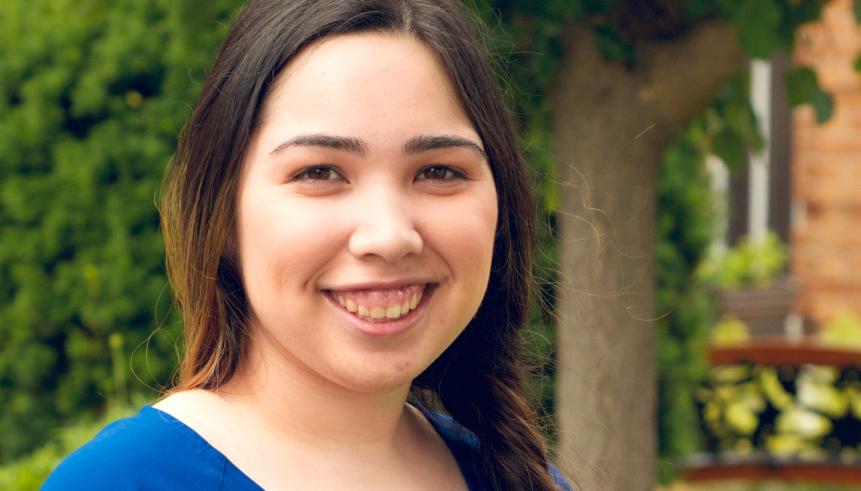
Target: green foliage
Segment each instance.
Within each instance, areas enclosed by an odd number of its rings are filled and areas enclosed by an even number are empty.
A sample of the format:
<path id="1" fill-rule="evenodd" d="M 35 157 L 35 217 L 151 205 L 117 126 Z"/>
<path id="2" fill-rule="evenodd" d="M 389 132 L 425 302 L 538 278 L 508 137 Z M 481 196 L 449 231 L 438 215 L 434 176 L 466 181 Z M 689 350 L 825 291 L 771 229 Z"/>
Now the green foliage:
<path id="1" fill-rule="evenodd" d="M 817 333 L 817 338 L 818 342 L 826 346 L 830 346 L 844 348 L 861 349 L 861 317 L 851 312 L 847 311 L 840 314 L 825 324 L 821 331 Z"/>
<path id="2" fill-rule="evenodd" d="M 733 2 L 737 8 L 733 9 L 739 28 L 739 39 L 741 44 L 751 56 L 758 58 L 767 58 L 781 43 L 781 33 L 779 29 L 781 20 L 780 9 L 780 3 L 776 0 L 749 0 L 741 2 Z"/>
<path id="3" fill-rule="evenodd" d="M 737 169 L 745 162 L 748 154 L 752 150 L 757 150 L 762 147 L 763 141 L 758 129 L 755 115 L 751 106 L 749 94 L 750 79 L 747 72 L 742 72 L 722 89 L 714 103 L 705 111 L 704 120 L 705 151 L 719 157 L 731 169 Z"/>
<path id="4" fill-rule="evenodd" d="M 657 323 L 657 348 L 659 451 L 664 458 L 676 457 L 694 452 L 702 447 L 698 433 L 699 417 L 694 404 L 694 391 L 706 374 L 705 355 L 709 325 L 712 313 L 709 297 L 695 275 L 696 268 L 708 249 L 710 242 L 712 218 L 708 175 L 705 168 L 706 133 L 703 117 L 696 124 L 692 125 L 670 149 L 663 161 L 659 183 L 656 249 L 656 309 L 660 317 Z M 672 465 L 658 467 L 663 481 L 668 480 L 672 475 Z"/>
<path id="5" fill-rule="evenodd" d="M 742 239 L 737 246 L 718 257 L 712 257 L 702 265 L 701 276 L 710 284 L 724 289 L 757 288 L 767 288 L 785 269 L 788 259 L 788 255 L 785 247 L 775 233 L 770 232 L 760 244 L 746 238 Z"/>
<path id="6" fill-rule="evenodd" d="M 7 0 L 0 20 L 0 135 L 0 246 L 0 388 L 4 409 L 0 418 L 0 462 L 8 461 L 47 439 L 49 429 L 83 412 L 98 411 L 108 398 L 126 399 L 126 381 L 116 375 L 131 369 L 140 382 L 130 388 L 135 393 L 166 383 L 175 364 L 176 321 L 166 317 L 169 303 L 162 263 L 162 248 L 154 200 L 178 130 L 196 97 L 197 85 L 189 76 L 200 78 L 223 32 L 223 21 L 234 12 L 236 1 L 211 2 L 56 0 Z M 118 343 L 108 341 L 117 333 L 127 346 L 117 361 Z M 166 336 L 156 336 L 150 344 L 148 335 L 164 323 Z M 193 33 L 187 28 L 191 19 L 205 28 Z"/>
<path id="7" fill-rule="evenodd" d="M 797 67 L 786 74 L 787 92 L 787 96 L 791 107 L 810 103 L 814 108 L 817 120 L 820 123 L 827 121 L 831 116 L 833 112 L 834 102 L 832 96 L 820 87 L 816 73 L 808 67 Z"/>
<path id="8" fill-rule="evenodd" d="M 85 419 L 62 429 L 54 437 L 27 456 L 14 461 L 0 467 L 0 489 L 4 490 L 27 491 L 38 491 L 47 477 L 57 464 L 66 456 L 81 445 L 92 438 L 95 434 L 110 422 L 131 415 L 134 411 L 129 407 L 111 406 L 101 418 L 95 420 Z"/>
<path id="9" fill-rule="evenodd" d="M 739 33 L 739 42 L 750 56 L 756 58 L 769 58 L 776 50 L 789 50 L 794 46 L 796 28 L 803 24 L 817 20 L 826 0 L 799 0 L 790 2 L 775 0 L 718 0 L 717 5 L 722 17 L 729 19 L 737 26 Z"/>
<path id="10" fill-rule="evenodd" d="M 853 0 L 853 11 L 856 23 L 861 24 L 861 0 Z M 861 73 L 861 53 L 856 58 L 854 65 L 854 70 Z"/>
<path id="11" fill-rule="evenodd" d="M 722 346 L 740 344 L 746 342 L 750 337 L 749 328 L 745 323 L 731 316 L 727 316 L 722 319 L 712 327 L 710 337 L 710 343 L 715 346 Z"/>
<path id="12" fill-rule="evenodd" d="M 603 25 L 599 25 L 594 28 L 594 33 L 596 37 L 596 47 L 601 54 L 608 60 L 630 64 L 636 60 L 637 55 L 636 46 L 631 42 L 625 39 L 620 31 L 613 26 Z"/>
<path id="13" fill-rule="evenodd" d="M 556 297 L 555 285 L 557 280 L 558 249 L 555 245 L 555 215 L 542 213 L 543 225 L 538 227 L 539 244 L 533 268 L 533 272 L 536 279 L 536 289 L 533 302 L 530 306 L 528 325 L 524 331 L 524 346 L 526 366 L 528 371 L 527 388 L 530 401 L 536 407 L 539 419 L 539 426 L 552 450 L 557 440 L 557 433 L 553 421 L 555 402 L 555 381 L 556 368 L 555 364 L 556 348 L 553 312 L 555 311 Z"/>
<path id="14" fill-rule="evenodd" d="M 700 417 L 694 403 L 696 391 L 708 373 L 705 358 L 714 309 L 707 291 L 708 285 L 698 271 L 707 254 L 711 241 L 713 210 L 709 180 L 705 167 L 705 155 L 716 154 L 731 164 L 739 165 L 750 148 L 759 148 L 762 143 L 750 105 L 747 74 L 739 74 L 719 95 L 715 103 L 701 115 L 669 150 L 662 165 L 658 193 L 658 223 L 656 253 L 656 301 L 658 314 L 663 316 L 657 323 L 659 406 L 659 447 L 662 457 L 677 457 L 699 451 L 704 446 L 698 429 Z M 671 465 L 658 468 L 662 481 L 671 480 L 673 471 Z"/>
<path id="15" fill-rule="evenodd" d="M 709 371 L 708 383 L 698 391 L 697 396 L 702 406 L 703 421 L 708 434 L 709 448 L 714 451 L 744 454 L 763 452 L 773 456 L 817 460 L 833 458 L 848 464 L 861 462 L 859 431 L 861 427 L 861 386 L 857 369 L 810 365 L 790 367 L 730 365 L 717 367 Z"/>

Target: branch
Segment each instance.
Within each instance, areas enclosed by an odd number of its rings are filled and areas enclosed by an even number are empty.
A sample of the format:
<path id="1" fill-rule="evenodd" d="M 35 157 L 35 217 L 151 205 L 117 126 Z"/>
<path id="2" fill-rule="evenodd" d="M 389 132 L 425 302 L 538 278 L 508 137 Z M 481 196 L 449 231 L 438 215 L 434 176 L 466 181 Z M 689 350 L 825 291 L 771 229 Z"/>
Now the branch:
<path id="1" fill-rule="evenodd" d="M 643 42 L 638 45 L 639 58 L 635 66 L 626 66 L 618 62 L 606 60 L 598 52 L 591 29 L 580 25 L 570 25 L 563 40 L 565 49 L 559 69 L 551 89 L 554 110 L 567 112 L 566 118 L 572 137 L 589 146 L 590 137 L 605 131 L 622 131 L 623 135 L 635 136 L 647 128 L 654 128 L 648 137 L 659 146 L 666 144 L 698 114 L 710 104 L 720 90 L 745 64 L 746 57 L 736 38 L 736 30 L 728 22 L 706 21 L 672 40 Z"/>
<path id="2" fill-rule="evenodd" d="M 663 114 L 663 120 L 680 125 L 685 125 L 695 116 L 711 104 L 717 94 L 735 74 L 744 69 L 747 58 L 737 39 L 737 31 L 730 22 L 710 21 L 699 25 L 681 37 L 668 42 L 650 42 L 645 44 L 642 49 L 646 77 L 643 81 L 643 96 L 644 102 Z"/>

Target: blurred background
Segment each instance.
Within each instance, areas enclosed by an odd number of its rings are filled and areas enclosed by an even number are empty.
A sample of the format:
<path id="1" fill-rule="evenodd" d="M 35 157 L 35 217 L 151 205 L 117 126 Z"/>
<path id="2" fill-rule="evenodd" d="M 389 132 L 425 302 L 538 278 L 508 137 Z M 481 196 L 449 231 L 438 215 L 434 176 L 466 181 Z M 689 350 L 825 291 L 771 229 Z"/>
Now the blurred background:
<path id="1" fill-rule="evenodd" d="M 491 50 L 539 195 L 539 251 L 534 272 L 538 282 L 526 340 L 530 392 L 555 459 L 582 490 L 861 490 L 861 46 L 861 0 L 547 0 L 467 1 Z M 36 490 L 56 463 L 111 420 L 131 414 L 169 387 L 182 351 L 181 327 L 166 279 L 156 206 L 162 175 L 218 46 L 242 0 L 3 0 L 0 21 L 0 489 Z"/>

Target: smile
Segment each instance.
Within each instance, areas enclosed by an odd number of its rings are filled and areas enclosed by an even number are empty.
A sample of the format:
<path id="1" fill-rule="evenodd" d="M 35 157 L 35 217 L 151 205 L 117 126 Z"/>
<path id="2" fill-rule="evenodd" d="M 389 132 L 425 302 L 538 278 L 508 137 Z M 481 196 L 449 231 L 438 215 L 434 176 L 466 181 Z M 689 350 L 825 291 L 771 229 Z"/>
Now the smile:
<path id="1" fill-rule="evenodd" d="M 400 319 L 416 309 L 421 302 L 426 284 L 412 285 L 392 289 L 378 290 L 331 291 L 333 296 L 344 309 L 362 319 L 377 322 L 386 322 Z"/>

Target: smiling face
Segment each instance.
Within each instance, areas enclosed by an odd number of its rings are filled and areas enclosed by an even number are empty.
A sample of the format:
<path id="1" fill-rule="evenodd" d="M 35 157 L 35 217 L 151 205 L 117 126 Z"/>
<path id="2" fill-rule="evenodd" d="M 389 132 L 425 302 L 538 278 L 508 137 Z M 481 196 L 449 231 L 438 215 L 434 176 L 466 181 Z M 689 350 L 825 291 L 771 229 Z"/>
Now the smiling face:
<path id="1" fill-rule="evenodd" d="M 478 135 L 460 105 L 448 79 L 430 50 L 415 38 L 393 34 L 361 33 L 332 37 L 313 44 L 297 56 L 279 76 L 264 105 L 262 118 L 244 160 L 238 205 L 239 262 L 249 306 L 252 344 L 262 362 L 317 381 L 364 393 L 405 387 L 449 346 L 474 315 L 487 288 L 497 219 L 497 201 L 493 178 Z"/>

